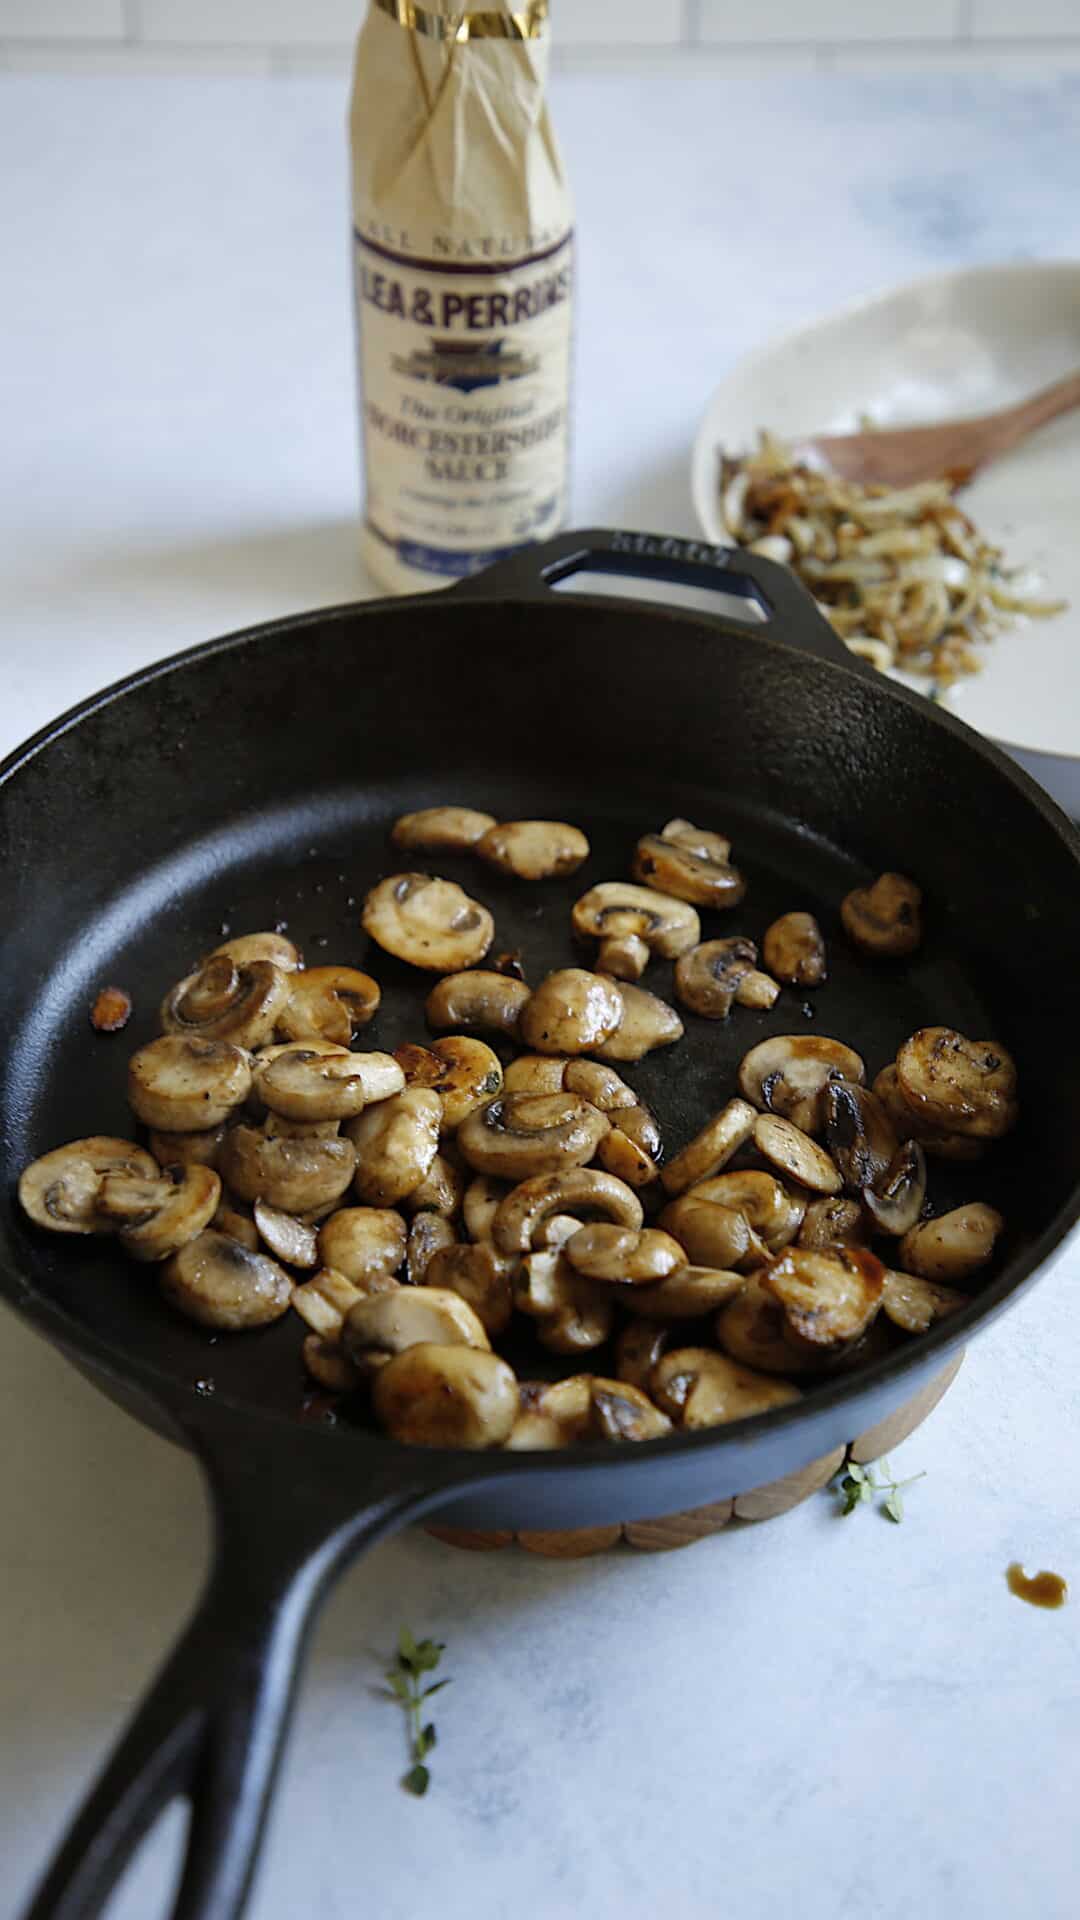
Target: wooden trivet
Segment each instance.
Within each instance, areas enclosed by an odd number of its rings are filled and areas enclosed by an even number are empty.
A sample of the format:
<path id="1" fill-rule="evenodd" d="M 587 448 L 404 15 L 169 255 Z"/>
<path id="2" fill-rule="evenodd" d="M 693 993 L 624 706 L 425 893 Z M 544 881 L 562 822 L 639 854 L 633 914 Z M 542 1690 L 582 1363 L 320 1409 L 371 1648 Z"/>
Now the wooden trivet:
<path id="1" fill-rule="evenodd" d="M 910 1401 L 845 1447 L 839 1447 L 800 1470 L 770 1484 L 712 1504 L 658 1519 L 565 1531 L 474 1531 L 433 1525 L 426 1529 L 433 1537 L 462 1550 L 488 1551 L 514 1545 L 535 1554 L 558 1559 L 585 1557 L 622 1544 L 647 1553 L 679 1549 L 718 1532 L 733 1519 L 752 1522 L 767 1520 L 785 1513 L 822 1488 L 848 1460 L 866 1464 L 897 1448 L 931 1413 L 954 1380 L 964 1357 L 962 1353 Z"/>

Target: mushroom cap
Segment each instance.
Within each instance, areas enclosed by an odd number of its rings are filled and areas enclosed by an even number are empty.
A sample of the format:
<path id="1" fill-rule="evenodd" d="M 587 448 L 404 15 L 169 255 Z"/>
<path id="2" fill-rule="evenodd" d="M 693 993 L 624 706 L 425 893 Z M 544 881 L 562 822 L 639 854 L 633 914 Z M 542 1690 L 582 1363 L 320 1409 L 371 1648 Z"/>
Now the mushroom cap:
<path id="1" fill-rule="evenodd" d="M 900 1239 L 898 1253 L 903 1268 L 918 1277 L 946 1283 L 967 1278 L 988 1262 L 1005 1224 L 1003 1216 L 995 1209 L 981 1202 L 966 1204 L 917 1225 Z"/>
<path id="2" fill-rule="evenodd" d="M 686 1263 L 685 1250 L 668 1232 L 654 1228 L 631 1229 L 606 1222 L 597 1222 L 579 1228 L 565 1243 L 566 1256 L 576 1271 L 588 1280 L 635 1285 L 656 1282 Z"/>
<path id="3" fill-rule="evenodd" d="M 595 1350 L 609 1338 L 615 1321 L 610 1289 L 597 1286 L 578 1275 L 560 1246 L 540 1249 L 525 1256 L 516 1267 L 511 1281 L 513 1304 L 537 1322 L 537 1335 L 542 1345 L 562 1355 Z"/>
<path id="4" fill-rule="evenodd" d="M 262 1240 L 272 1255 L 286 1265 L 306 1270 L 316 1268 L 319 1263 L 316 1232 L 313 1227 L 302 1222 L 292 1215 L 272 1207 L 260 1198 L 254 1202 L 254 1221 Z"/>
<path id="5" fill-rule="evenodd" d="M 743 1099 L 733 1099 L 727 1103 L 660 1173 L 665 1192 L 673 1196 L 719 1172 L 753 1133 L 758 1114 Z"/>
<path id="6" fill-rule="evenodd" d="M 759 1114 L 753 1129 L 754 1143 L 759 1153 L 778 1171 L 813 1192 L 829 1194 L 839 1193 L 844 1185 L 841 1174 L 829 1155 L 813 1140 L 789 1120 L 772 1114 Z"/>
<path id="7" fill-rule="evenodd" d="M 489 1336 L 497 1336 L 505 1331 L 511 1320 L 513 1302 L 510 1279 L 512 1262 L 497 1254 L 489 1243 L 449 1245 L 433 1253 L 428 1266 L 425 1283 L 428 1287 L 450 1291 L 457 1294 L 471 1306 Z"/>
<path id="8" fill-rule="evenodd" d="M 816 1134 L 824 1124 L 823 1093 L 830 1080 L 842 1079 L 855 1086 L 865 1081 L 865 1065 L 856 1051 L 829 1036 L 804 1034 L 772 1035 L 751 1048 L 743 1057 L 738 1072 L 739 1091 L 756 1107 L 788 1118 L 804 1132 Z"/>
<path id="9" fill-rule="evenodd" d="M 761 1263 L 768 1255 L 767 1247 L 750 1226 L 744 1214 L 725 1205 L 701 1198 L 691 1192 L 666 1204 L 659 1217 L 661 1227 L 682 1247 L 685 1257 L 694 1264 L 724 1270 Z"/>
<path id="10" fill-rule="evenodd" d="M 461 806 L 447 805 L 430 807 L 402 815 L 395 822 L 390 835 L 393 845 L 410 852 L 468 852 L 496 823 L 495 817 L 488 813 Z"/>
<path id="11" fill-rule="evenodd" d="M 786 913 L 773 922 L 766 931 L 763 942 L 762 953 L 766 971 L 782 982 L 803 988 L 813 988 L 823 983 L 827 976 L 825 942 L 816 918 L 808 912 L 799 910 Z"/>
<path id="12" fill-rule="evenodd" d="M 204 1132 L 221 1124 L 249 1094 L 253 1076 L 248 1054 L 233 1042 L 171 1034 L 152 1041 L 135 1052 L 128 1065 L 127 1098 L 137 1117 L 148 1127 L 169 1132 Z"/>
<path id="13" fill-rule="evenodd" d="M 479 1449 L 502 1445 L 509 1438 L 520 1407 L 516 1377 L 506 1362 L 490 1352 L 420 1343 L 399 1354 L 376 1374 L 372 1404 L 377 1418 L 395 1440 L 410 1445 Z"/>
<path id="14" fill-rule="evenodd" d="M 797 1246 L 812 1250 L 839 1246 L 865 1244 L 871 1226 L 860 1200 L 842 1195 L 820 1196 L 808 1204 L 797 1237 Z"/>
<path id="15" fill-rule="evenodd" d="M 548 1094 L 503 1094 L 468 1116 L 459 1129 L 456 1141 L 461 1155 L 474 1170 L 514 1181 L 534 1175 L 552 1173 L 567 1167 L 584 1166 L 592 1157 L 600 1140 L 609 1130 L 608 1118 L 580 1096 L 566 1093 Z"/>
<path id="16" fill-rule="evenodd" d="M 743 935 L 713 940 L 696 945 L 678 958 L 675 970 L 675 989 L 678 999 L 692 1012 L 709 1019 L 726 1019 L 735 1000 L 737 988 L 746 975 L 756 970 L 757 950 L 755 943 Z"/>
<path id="17" fill-rule="evenodd" d="M 35 1224 L 54 1232 L 84 1235 L 116 1231 L 116 1223 L 102 1216 L 99 1210 L 102 1183 L 108 1173 L 121 1171 L 145 1180 L 157 1178 L 159 1168 L 151 1155 L 130 1141 L 111 1136 L 89 1136 L 56 1148 L 32 1162 L 19 1176 L 18 1195 L 23 1211 Z"/>
<path id="18" fill-rule="evenodd" d="M 354 1053 L 344 1050 L 333 1053 L 313 1050 L 300 1042 L 279 1049 L 272 1060 L 256 1065 L 256 1089 L 267 1107 L 290 1120 L 308 1123 L 353 1118 L 368 1105 L 388 1098 L 405 1087 L 405 1074 L 393 1056 L 382 1052 Z"/>
<path id="19" fill-rule="evenodd" d="M 806 1196 L 791 1191 L 775 1176 L 761 1170 L 748 1169 L 721 1173 L 692 1186 L 685 1196 L 691 1200 L 705 1200 L 739 1212 L 772 1253 L 778 1252 L 795 1238 L 806 1212 Z"/>
<path id="20" fill-rule="evenodd" d="M 598 1215 L 637 1229 L 643 1224 L 643 1209 L 637 1195 L 627 1186 L 609 1174 L 594 1169 L 574 1168 L 560 1172 L 535 1176 L 518 1183 L 499 1203 L 492 1225 L 492 1238 L 497 1249 L 504 1253 L 525 1253 L 536 1244 L 536 1233 L 552 1215 L 559 1213 L 579 1218 L 584 1214 Z"/>
<path id="21" fill-rule="evenodd" d="M 199 1164 L 216 1167 L 225 1134 L 224 1122 L 204 1131 L 186 1133 L 150 1129 L 148 1145 L 155 1160 L 162 1169 L 172 1166 Z"/>
<path id="22" fill-rule="evenodd" d="M 124 1250 L 137 1261 L 152 1263 L 164 1260 L 208 1227 L 217 1211 L 221 1195 L 221 1183 L 217 1172 L 199 1163 L 188 1166 L 177 1166 L 148 1180 L 124 1170 L 107 1173 L 102 1183 L 99 1207 L 105 1215 L 115 1221 Z"/>
<path id="23" fill-rule="evenodd" d="M 630 982 L 614 980 L 608 983 L 615 988 L 622 1006 L 622 1017 L 614 1033 L 594 1049 L 603 1061 L 635 1062 L 655 1049 L 673 1044 L 684 1035 L 683 1024 L 674 1009 L 660 997 Z"/>
<path id="24" fill-rule="evenodd" d="M 487 1240 L 492 1238 L 495 1215 L 502 1200 L 511 1189 L 507 1183 L 491 1176 L 481 1174 L 476 1176 L 467 1186 L 463 1198 L 463 1216 L 466 1229 L 473 1240 Z"/>
<path id="25" fill-rule="evenodd" d="M 339 1208 L 320 1226 L 318 1234 L 318 1255 L 323 1264 L 339 1272 L 355 1284 L 362 1285 L 375 1276 L 396 1274 L 405 1259 L 407 1239 L 406 1223 L 399 1212 L 389 1208 L 363 1206 Z"/>
<path id="26" fill-rule="evenodd" d="M 549 973 L 529 997 L 519 1017 L 518 1028 L 523 1043 L 536 1052 L 569 1056 L 593 1050 L 613 1036 L 623 1019 L 623 1002 L 615 982 L 581 968 L 562 968 Z"/>
<path id="27" fill-rule="evenodd" d="M 579 898 L 572 910 L 573 931 L 582 937 L 604 940 L 613 937 L 633 936 L 641 941 L 653 952 L 664 958 L 677 958 L 700 940 L 700 923 L 698 915 L 686 901 L 648 886 L 641 886 L 622 881 L 610 881 L 595 885 Z"/>
<path id="28" fill-rule="evenodd" d="M 345 1350 L 354 1363 L 369 1370 L 372 1359 L 382 1360 L 419 1343 L 468 1346 L 488 1350 L 490 1342 L 474 1309 L 455 1292 L 432 1287 L 403 1287 L 372 1294 L 350 1306 L 345 1316 L 342 1336 Z"/>
<path id="29" fill-rule="evenodd" d="M 649 1387 L 662 1409 L 685 1430 L 726 1424 L 788 1404 L 802 1396 L 794 1385 L 755 1371 L 710 1348 L 676 1348 L 662 1355 L 653 1370 Z"/>
<path id="30" fill-rule="evenodd" d="M 438 1149 L 442 1112 L 439 1095 L 430 1089 L 413 1087 L 378 1103 L 347 1124 L 347 1133 L 356 1150 L 355 1190 L 360 1201 L 373 1206 L 392 1206 L 407 1197 L 428 1174 Z"/>
<path id="31" fill-rule="evenodd" d="M 278 1016 L 278 1031 L 287 1039 L 292 1041 L 319 1039 L 348 1046 L 355 1033 L 371 1021 L 380 1004 L 381 992 L 377 982 L 366 972 L 343 966 L 322 966 L 307 969 L 293 978 L 287 1003 Z"/>
<path id="32" fill-rule="evenodd" d="M 227 1041 L 251 1050 L 270 1040 L 293 990 L 293 974 L 266 960 L 254 960 L 237 966 L 227 954 L 219 954 L 206 959 L 200 968 L 173 987 L 163 1001 L 159 1015 L 165 1033 L 207 1040 Z"/>
<path id="33" fill-rule="evenodd" d="M 466 1174 L 452 1144 L 447 1142 L 447 1153 L 436 1153 L 423 1179 L 400 1203 L 408 1216 L 424 1211 L 435 1212 L 448 1219 L 455 1217 L 460 1211 L 466 1184 Z"/>
<path id="34" fill-rule="evenodd" d="M 221 957 L 231 960 L 239 970 L 256 961 L 268 961 L 287 973 L 299 969 L 302 964 L 300 953 L 295 943 L 276 931 L 258 931 L 250 934 L 232 937 L 214 948 L 204 961 Z"/>
<path id="35" fill-rule="evenodd" d="M 450 1035 L 435 1042 L 430 1049 L 409 1043 L 397 1049 L 394 1056 L 402 1068 L 407 1084 L 431 1087 L 439 1094 L 442 1104 L 442 1132 L 453 1133 L 468 1116 L 500 1092 L 503 1086 L 503 1068 L 497 1054 L 485 1042 L 471 1035 Z"/>
<path id="36" fill-rule="evenodd" d="M 644 1107 L 616 1110 L 612 1120 L 611 1129 L 599 1143 L 596 1158 L 605 1170 L 635 1189 L 648 1187 L 656 1180 L 661 1147 L 659 1131 L 653 1115 Z"/>
<path id="37" fill-rule="evenodd" d="M 896 1061 L 897 1084 L 905 1102 L 934 1127 L 971 1138 L 996 1139 L 1011 1129 L 1017 1117 L 1017 1072 L 1011 1056 L 994 1041 L 973 1041 L 952 1028 L 929 1026 L 916 1032 L 899 1050 Z"/>
<path id="38" fill-rule="evenodd" d="M 895 872 L 885 872 L 870 886 L 852 890 L 842 901 L 840 911 L 843 927 L 855 946 L 863 952 L 876 957 L 904 957 L 920 945 L 922 934 L 921 914 L 922 894 L 918 886 L 907 877 Z"/>
<path id="39" fill-rule="evenodd" d="M 823 1372 L 829 1357 L 824 1352 L 803 1344 L 798 1346 L 785 1335 L 785 1312 L 779 1301 L 764 1290 L 760 1276 L 752 1276 L 735 1297 L 722 1306 L 715 1323 L 715 1336 L 722 1350 L 738 1363 L 771 1374 L 798 1376 Z"/>
<path id="40" fill-rule="evenodd" d="M 828 1351 L 847 1346 L 863 1335 L 879 1308 L 884 1290 L 885 1268 L 869 1250 L 848 1245 L 814 1250 L 790 1247 L 779 1259 L 757 1276 L 762 1289 L 781 1304 L 789 1331 L 802 1344 Z"/>
<path id="41" fill-rule="evenodd" d="M 514 1058 L 504 1069 L 503 1090 L 507 1093 L 558 1093 L 566 1087 L 565 1070 L 571 1063 L 561 1056 L 548 1056 L 537 1054 L 522 1054 Z M 574 1087 L 567 1090 L 581 1092 L 587 1100 L 589 1096 L 584 1088 Z M 590 1101 L 594 1105 L 600 1106 L 599 1101 Z"/>
<path id="42" fill-rule="evenodd" d="M 575 1058 L 564 1062 L 562 1085 L 567 1091 L 581 1095 L 602 1112 L 609 1114 L 622 1109 L 638 1109 L 638 1095 L 609 1065 L 582 1058 Z"/>
<path id="43" fill-rule="evenodd" d="M 235 1331 L 266 1325 L 281 1317 L 289 1307 L 292 1285 L 288 1275 L 275 1261 L 212 1229 L 206 1229 L 172 1256 L 161 1269 L 161 1286 L 164 1297 L 187 1317 L 212 1328 Z"/>
<path id="44" fill-rule="evenodd" d="M 473 851 L 490 865 L 500 871 L 528 881 L 536 881 L 573 872 L 588 858 L 590 848 L 586 836 L 577 828 L 565 822 L 545 820 L 518 820 L 493 825 L 474 843 Z"/>
<path id="45" fill-rule="evenodd" d="M 300 1137 L 272 1135 L 242 1124 L 230 1130 L 222 1150 L 221 1163 L 224 1180 L 242 1198 L 254 1202 L 258 1197 L 284 1212 L 302 1216 L 335 1202 L 347 1188 L 354 1173 L 356 1157 L 352 1141 L 341 1137 Z"/>
<path id="46" fill-rule="evenodd" d="M 530 997 L 530 990 L 524 981 L 491 970 L 477 968 L 452 973 L 438 982 L 425 1001 L 425 1015 L 429 1026 L 436 1030 L 449 1028 L 462 1030 L 492 1032 L 514 1039 L 517 1035 L 520 1014 Z"/>
<path id="47" fill-rule="evenodd" d="M 365 932 L 385 951 L 421 969 L 444 973 L 472 966 L 485 956 L 494 936 L 494 922 L 489 911 L 466 894 L 456 883 L 418 872 L 390 875 L 367 893 L 361 921 Z"/>
<path id="48" fill-rule="evenodd" d="M 633 879 L 678 899 L 715 910 L 723 910 L 737 905 L 745 893 L 745 880 L 726 857 L 716 857 L 722 847 L 730 851 L 730 844 L 720 836 L 701 836 L 693 846 L 684 838 L 670 838 L 665 834 L 645 834 L 638 840 L 632 864 Z"/>
<path id="49" fill-rule="evenodd" d="M 873 1091 L 888 1113 L 899 1138 L 915 1137 L 930 1157 L 955 1161 L 972 1162 L 982 1158 L 986 1148 L 986 1141 L 935 1127 L 908 1103 L 899 1084 L 895 1064 L 890 1064 L 874 1078 Z"/>
<path id="50" fill-rule="evenodd" d="M 699 1319 L 723 1307 L 725 1303 L 742 1292 L 747 1283 L 745 1274 L 687 1262 L 662 1279 L 647 1286 L 636 1286 L 619 1293 L 619 1304 L 633 1315 L 660 1321 Z"/>
<path id="51" fill-rule="evenodd" d="M 355 1391 L 361 1383 L 360 1375 L 339 1346 L 314 1333 L 305 1336 L 301 1351 L 303 1364 L 309 1374 L 324 1391 L 332 1393 L 345 1393 Z"/>
<path id="52" fill-rule="evenodd" d="M 405 1279 L 408 1285 L 424 1285 L 432 1259 L 437 1252 L 456 1244 L 456 1231 L 450 1220 L 438 1213 L 426 1210 L 416 1214 L 409 1224 L 405 1264 Z"/>

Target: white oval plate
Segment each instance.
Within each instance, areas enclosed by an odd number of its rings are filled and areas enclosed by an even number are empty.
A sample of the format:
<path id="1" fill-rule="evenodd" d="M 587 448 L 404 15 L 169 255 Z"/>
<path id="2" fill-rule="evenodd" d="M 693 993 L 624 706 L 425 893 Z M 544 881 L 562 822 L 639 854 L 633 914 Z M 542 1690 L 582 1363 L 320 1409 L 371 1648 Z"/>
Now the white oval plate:
<path id="1" fill-rule="evenodd" d="M 717 477 L 720 451 L 741 452 L 754 445 L 763 426 L 785 439 L 817 432 L 855 431 L 863 414 L 882 425 L 931 422 L 987 411 L 1012 403 L 1080 366 L 1080 262 L 981 267 L 922 280 L 859 304 L 776 342 L 744 360 L 715 391 L 702 421 L 694 447 L 691 479 L 695 509 L 711 542 L 728 543 L 720 518 Z M 1053 423 L 977 479 L 962 497 L 982 533 L 1004 548 L 1006 563 L 1034 573 L 1040 598 L 1066 599 L 1070 610 L 1051 619 L 1018 622 L 987 648 L 982 672 L 953 686 L 947 702 L 957 715 L 1004 745 L 1075 816 L 1080 816 L 1080 410 Z"/>

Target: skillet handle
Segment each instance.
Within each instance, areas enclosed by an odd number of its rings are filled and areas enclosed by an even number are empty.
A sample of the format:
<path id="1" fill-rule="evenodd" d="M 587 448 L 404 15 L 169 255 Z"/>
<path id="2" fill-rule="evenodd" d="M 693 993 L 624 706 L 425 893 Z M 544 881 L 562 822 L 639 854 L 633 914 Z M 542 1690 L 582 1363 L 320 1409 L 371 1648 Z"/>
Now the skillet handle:
<path id="1" fill-rule="evenodd" d="M 544 601 L 550 589 L 580 572 L 647 579 L 739 597 L 748 603 L 745 620 L 728 613 L 713 617 L 721 630 L 756 630 L 791 647 L 855 671 L 860 665 L 818 610 L 813 598 L 788 568 L 739 547 L 724 547 L 674 536 L 601 528 L 567 532 L 546 542 L 522 548 L 450 590 L 459 596 Z"/>
<path id="2" fill-rule="evenodd" d="M 276 1450 L 259 1458 L 245 1435 L 229 1436 L 238 1452 L 208 1446 L 202 1433 L 203 1457 L 215 1510 L 217 1545 L 208 1584 L 194 1615 L 79 1811 L 26 1914 L 26 1920 L 95 1920 L 143 1836 L 175 1797 L 186 1794 L 192 1804 L 183 1869 L 170 1920 L 237 1920 L 246 1903 L 293 1702 L 299 1663 L 315 1609 L 341 1566 L 444 1500 L 464 1475 L 401 1466 L 400 1458 L 377 1462 L 358 1487 L 353 1449 L 345 1476 L 328 1449 L 311 1448 L 309 1459 L 329 1471 L 303 1475 Z M 297 1448 L 296 1430 L 282 1432 L 286 1447 Z"/>

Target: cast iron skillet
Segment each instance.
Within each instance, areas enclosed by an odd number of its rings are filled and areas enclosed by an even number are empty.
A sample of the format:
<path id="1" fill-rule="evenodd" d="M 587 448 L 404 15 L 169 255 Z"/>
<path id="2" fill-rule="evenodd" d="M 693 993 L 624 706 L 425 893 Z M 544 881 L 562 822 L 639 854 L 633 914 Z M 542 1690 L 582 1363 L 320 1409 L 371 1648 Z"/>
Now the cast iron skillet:
<path id="1" fill-rule="evenodd" d="M 178 1792 L 193 1802 L 187 1855 L 173 1920 L 231 1920 L 244 1905 L 309 1618 L 344 1561 L 426 1513 L 473 1527 L 561 1528 L 654 1516 L 715 1501 L 793 1471 L 879 1420 L 909 1396 L 1031 1279 L 1080 1212 L 1080 1140 L 1073 1126 L 1080 932 L 1080 841 L 1054 805 L 995 749 L 923 701 L 854 666 L 790 575 L 752 556 L 647 535 L 570 534 L 441 596 L 345 607 L 267 624 L 152 667 L 60 719 L 0 768 L 0 1064 L 3 1110 L 0 1285 L 9 1300 L 110 1396 L 198 1453 L 213 1493 L 218 1551 L 204 1601 L 78 1817 L 32 1908 L 34 1920 L 96 1915 L 146 1827 Z M 17 1216 L 12 1193 L 20 1166 L 50 1146 L 87 1132 L 130 1130 L 122 1086 L 129 1052 L 152 1035 L 163 989 L 223 934 L 287 920 L 309 955 L 374 966 L 385 1000 L 363 1043 L 387 1048 L 421 1034 L 416 976 L 366 948 L 357 928 L 359 899 L 376 877 L 399 866 L 385 835 L 397 812 L 441 800 L 479 804 L 501 817 L 566 817 L 588 828 L 595 854 L 578 876 L 536 889 L 504 882 L 469 862 L 438 862 L 495 909 L 499 945 L 523 948 L 531 979 L 568 960 L 568 904 L 587 883 L 624 874 L 636 834 L 678 813 L 730 832 L 751 886 L 743 909 L 705 930 L 760 933 L 777 912 L 799 905 L 819 913 L 833 968 L 811 1011 L 817 1027 L 857 1046 L 874 1072 L 917 1025 L 942 1022 L 1003 1041 L 1021 1062 L 1022 1129 L 978 1168 L 934 1168 L 937 1206 L 986 1194 L 1010 1220 L 1004 1258 L 968 1310 L 867 1370 L 831 1381 L 798 1405 L 724 1429 L 637 1447 L 531 1456 L 404 1450 L 359 1425 L 305 1421 L 298 1321 L 216 1343 L 161 1305 L 145 1270 L 119 1260 L 109 1244 L 38 1235 Z M 627 1073 L 661 1115 L 670 1152 L 729 1095 L 736 1060 L 761 1034 L 804 1028 L 801 1000 L 787 991 L 770 1015 L 739 1012 L 725 1026 L 688 1018 L 686 1040 Z M 888 971 L 861 963 L 838 934 L 837 903 L 851 885 L 888 866 L 915 874 L 927 895 L 929 937 L 910 964 Z M 742 596 L 745 619 L 550 591 L 581 567 L 710 585 Z M 106 980 L 130 987 L 137 1013 L 121 1040 L 93 1035 L 86 1010 Z M 670 970 L 654 965 L 648 984 L 670 993 Z"/>

